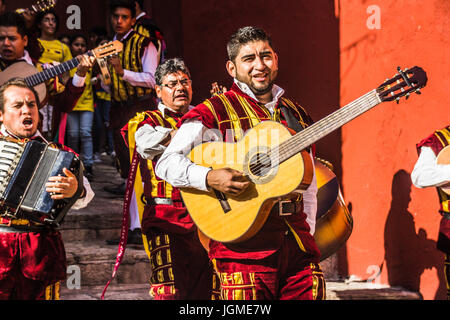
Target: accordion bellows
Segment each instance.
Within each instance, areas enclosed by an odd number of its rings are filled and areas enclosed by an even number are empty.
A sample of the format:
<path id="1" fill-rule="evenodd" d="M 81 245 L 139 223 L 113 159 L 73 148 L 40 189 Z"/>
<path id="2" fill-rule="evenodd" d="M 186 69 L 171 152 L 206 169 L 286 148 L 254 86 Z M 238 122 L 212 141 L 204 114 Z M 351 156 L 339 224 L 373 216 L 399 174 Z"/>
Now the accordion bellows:
<path id="1" fill-rule="evenodd" d="M 57 217 L 60 206 L 64 205 L 63 200 L 53 200 L 47 191 L 45 185 L 48 181 L 49 177 L 63 174 L 64 167 L 72 171 L 76 170 L 78 158 L 74 153 L 54 148 L 48 144 L 37 141 L 31 140 L 27 142 L 22 142 L 7 138 L 0 138 L 0 204 L 3 206 L 0 215 L 10 218 L 27 218 L 37 222 L 52 224 L 56 220 L 62 220 Z"/>

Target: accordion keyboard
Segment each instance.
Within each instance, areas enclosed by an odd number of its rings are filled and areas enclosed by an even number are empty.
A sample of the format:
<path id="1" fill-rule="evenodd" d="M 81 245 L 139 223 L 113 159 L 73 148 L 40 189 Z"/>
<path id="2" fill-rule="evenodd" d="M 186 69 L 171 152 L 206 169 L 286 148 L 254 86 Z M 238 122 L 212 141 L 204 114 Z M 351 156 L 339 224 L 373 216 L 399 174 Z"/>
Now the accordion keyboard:
<path id="1" fill-rule="evenodd" d="M 5 190 L 8 185 L 12 175 L 19 161 L 24 150 L 24 144 L 15 142 L 11 142 L 6 140 L 1 139 L 0 142 L 0 194 L 3 194 Z"/>

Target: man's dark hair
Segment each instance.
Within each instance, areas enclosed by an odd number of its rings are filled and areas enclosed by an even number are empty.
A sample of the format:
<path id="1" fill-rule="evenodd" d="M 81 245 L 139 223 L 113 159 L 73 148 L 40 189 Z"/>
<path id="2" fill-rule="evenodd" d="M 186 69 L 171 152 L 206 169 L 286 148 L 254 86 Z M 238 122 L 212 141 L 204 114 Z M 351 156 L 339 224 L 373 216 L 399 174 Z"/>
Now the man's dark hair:
<path id="1" fill-rule="evenodd" d="M 17 77 L 9 80 L 0 86 L 0 111 L 4 113 L 4 107 L 5 101 L 4 92 L 10 87 L 14 86 L 29 89 L 33 93 L 36 100 L 37 106 L 39 106 L 40 100 L 39 101 L 39 96 L 35 89 L 27 84 L 23 78 L 17 78 Z"/>
<path id="2" fill-rule="evenodd" d="M 26 34 L 26 27 L 25 22 L 21 15 L 15 12 L 8 11 L 8 12 L 3 13 L 0 17 L 0 26 L 3 27 L 17 27 L 17 31 L 23 38 Z"/>
<path id="3" fill-rule="evenodd" d="M 160 86 L 162 83 L 163 78 L 167 75 L 173 73 L 180 71 L 184 73 L 191 79 L 191 76 L 189 71 L 184 61 L 180 58 L 171 58 L 158 65 L 156 69 L 155 75 L 155 79 L 156 85 Z"/>
<path id="4" fill-rule="evenodd" d="M 136 4 L 137 2 L 140 8 L 140 10 L 144 10 L 144 0 L 135 0 Z"/>
<path id="5" fill-rule="evenodd" d="M 126 0 L 110 0 L 110 11 L 111 15 L 118 7 L 129 9 L 131 12 L 131 16 L 134 18 L 136 16 L 136 12 L 135 5 L 134 1 Z"/>
<path id="6" fill-rule="evenodd" d="M 54 15 L 56 22 L 55 34 L 58 30 L 59 26 L 59 18 L 56 12 L 52 7 L 51 9 L 47 9 L 49 10 L 39 12 L 36 16 L 35 25 L 38 26 L 39 26 L 44 18 L 47 14 L 51 14 Z"/>
<path id="7" fill-rule="evenodd" d="M 250 42 L 259 41 L 267 41 L 272 48 L 272 41 L 270 36 L 263 29 L 252 26 L 247 26 L 241 28 L 237 30 L 237 32 L 232 35 L 227 45 L 227 51 L 229 60 L 234 62 L 239 52 L 240 48 Z"/>

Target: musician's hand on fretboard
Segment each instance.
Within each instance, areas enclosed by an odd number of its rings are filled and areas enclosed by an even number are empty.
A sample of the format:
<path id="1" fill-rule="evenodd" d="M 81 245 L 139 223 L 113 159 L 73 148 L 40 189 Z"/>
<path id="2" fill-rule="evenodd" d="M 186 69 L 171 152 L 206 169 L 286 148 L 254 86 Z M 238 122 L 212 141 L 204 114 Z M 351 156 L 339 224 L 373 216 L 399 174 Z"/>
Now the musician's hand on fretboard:
<path id="1" fill-rule="evenodd" d="M 75 176 L 72 172 L 65 168 L 63 168 L 63 171 L 66 176 L 62 176 L 62 175 L 50 177 L 48 183 L 46 183 L 46 191 L 50 193 L 52 199 L 56 200 L 60 200 L 66 198 L 70 198 L 74 196 L 77 190 L 78 186 L 78 182 Z"/>
<path id="2" fill-rule="evenodd" d="M 78 61 L 80 62 L 77 68 L 76 74 L 81 77 L 85 77 L 90 68 L 92 68 L 95 62 L 95 58 L 86 54 L 81 55 L 77 56 Z"/>

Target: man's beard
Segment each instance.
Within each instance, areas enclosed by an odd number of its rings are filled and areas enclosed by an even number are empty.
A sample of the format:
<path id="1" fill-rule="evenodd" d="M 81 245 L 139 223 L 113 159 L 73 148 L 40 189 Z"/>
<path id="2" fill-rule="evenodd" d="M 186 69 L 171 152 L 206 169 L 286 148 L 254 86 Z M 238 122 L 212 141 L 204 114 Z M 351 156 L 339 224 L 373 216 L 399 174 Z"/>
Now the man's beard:
<path id="1" fill-rule="evenodd" d="M 251 91 L 257 96 L 263 95 L 271 91 L 273 87 L 273 82 L 269 82 L 266 87 L 260 88 L 256 88 L 255 85 L 254 87 L 252 82 L 249 87 L 250 87 Z"/>

